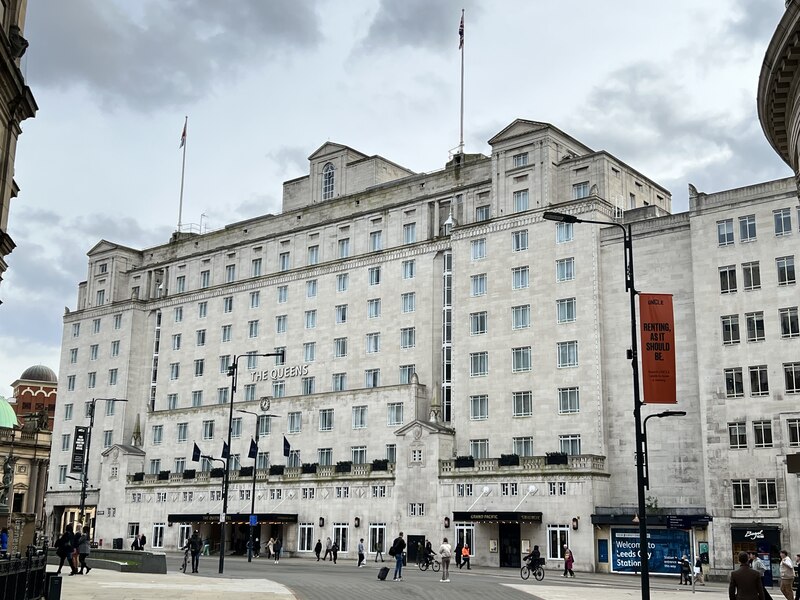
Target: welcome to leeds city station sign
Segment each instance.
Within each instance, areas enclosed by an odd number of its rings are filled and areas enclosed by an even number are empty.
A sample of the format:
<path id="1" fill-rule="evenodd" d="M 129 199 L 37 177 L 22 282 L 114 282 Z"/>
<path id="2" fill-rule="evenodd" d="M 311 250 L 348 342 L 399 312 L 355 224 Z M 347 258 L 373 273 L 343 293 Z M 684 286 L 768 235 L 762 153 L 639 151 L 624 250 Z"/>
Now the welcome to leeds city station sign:
<path id="1" fill-rule="evenodd" d="M 676 388 L 674 320 L 672 294 L 639 294 L 640 324 L 640 336 L 643 394 L 645 404 L 677 404 Z"/>

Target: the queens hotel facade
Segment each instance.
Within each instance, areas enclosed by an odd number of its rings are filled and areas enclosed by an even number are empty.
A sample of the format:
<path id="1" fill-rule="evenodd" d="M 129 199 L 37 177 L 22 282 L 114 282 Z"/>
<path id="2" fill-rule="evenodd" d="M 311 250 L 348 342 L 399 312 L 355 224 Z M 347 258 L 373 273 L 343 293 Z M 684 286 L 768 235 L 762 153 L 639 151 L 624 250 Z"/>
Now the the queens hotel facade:
<path id="1" fill-rule="evenodd" d="M 309 175 L 284 183 L 283 211 L 200 235 L 177 234 L 165 245 L 138 251 L 103 240 L 90 250 L 87 280 L 79 284 L 77 308 L 65 315 L 57 410 L 47 507 L 52 531 L 77 518 L 81 484 L 68 478 L 75 425 L 88 425 L 87 407 L 96 399 L 87 502 L 95 538 L 106 544 L 144 532 L 153 548 L 176 549 L 193 528 L 218 545 L 223 479 L 215 461 L 192 462 L 193 444 L 212 457 L 220 457 L 233 399 L 232 446 L 228 547 L 242 548 L 250 511 L 254 464 L 259 538 L 281 537 L 290 556 L 308 554 L 318 539 L 335 538 L 345 556 L 352 556 L 362 536 L 371 553 L 403 530 L 411 541 L 467 540 L 478 565 L 518 566 L 522 552 L 536 543 L 555 567 L 566 543 L 574 552 L 577 570 L 631 572 L 636 500 L 628 312 L 619 229 L 589 224 L 556 224 L 541 218 L 546 208 L 590 219 L 633 223 L 637 289 L 674 295 L 679 405 L 687 416 L 649 422 L 651 569 L 673 574 L 679 554 L 708 550 L 711 570 L 728 570 L 736 550 L 749 544 L 774 550 L 800 542 L 800 489 L 783 462 L 800 444 L 800 352 L 794 260 L 800 248 L 796 190 L 790 179 L 709 195 L 692 191 L 690 212 L 671 216 L 669 192 L 607 152 L 594 151 L 551 125 L 518 119 L 490 140 L 492 155 L 458 155 L 442 170 L 418 175 L 383 158 L 327 142 L 309 158 Z M 234 399 L 227 373 L 235 355 L 271 353 L 284 350 L 286 358 L 242 357 Z M 257 427 L 260 434 L 256 459 L 247 456 Z M 684 528 L 669 528 L 667 516 L 679 516 Z M 271 398 L 268 417 L 260 400 Z"/>

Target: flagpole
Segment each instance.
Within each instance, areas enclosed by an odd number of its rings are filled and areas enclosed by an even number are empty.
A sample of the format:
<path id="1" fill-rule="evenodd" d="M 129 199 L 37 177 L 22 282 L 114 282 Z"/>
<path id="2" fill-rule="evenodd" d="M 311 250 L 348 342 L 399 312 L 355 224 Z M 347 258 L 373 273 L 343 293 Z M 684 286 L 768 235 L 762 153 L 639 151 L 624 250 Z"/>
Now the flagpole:
<path id="1" fill-rule="evenodd" d="M 463 32 L 464 24 L 464 9 L 462 9 L 461 30 L 460 46 L 461 54 L 461 83 L 460 106 L 460 133 L 459 152 L 463 154 L 464 148 L 464 36 Z"/>
<path id="2" fill-rule="evenodd" d="M 186 156 L 187 138 L 188 116 L 185 116 L 185 123 L 181 140 L 181 145 L 183 149 L 181 180 L 179 203 L 179 210 L 177 231 L 180 232 L 182 224 L 182 209 L 184 189 L 185 163 Z"/>

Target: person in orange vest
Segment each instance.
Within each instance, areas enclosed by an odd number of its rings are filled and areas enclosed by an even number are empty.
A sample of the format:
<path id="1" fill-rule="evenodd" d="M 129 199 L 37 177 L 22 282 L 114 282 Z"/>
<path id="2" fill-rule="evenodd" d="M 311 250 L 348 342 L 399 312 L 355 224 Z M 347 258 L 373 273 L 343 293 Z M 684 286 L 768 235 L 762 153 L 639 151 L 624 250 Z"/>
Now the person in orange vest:
<path id="1" fill-rule="evenodd" d="M 460 566 L 459 564 L 459 570 L 464 566 L 466 566 L 468 570 L 471 570 L 470 563 L 470 549 L 467 543 L 465 542 L 463 547 L 461 551 L 462 561 Z"/>

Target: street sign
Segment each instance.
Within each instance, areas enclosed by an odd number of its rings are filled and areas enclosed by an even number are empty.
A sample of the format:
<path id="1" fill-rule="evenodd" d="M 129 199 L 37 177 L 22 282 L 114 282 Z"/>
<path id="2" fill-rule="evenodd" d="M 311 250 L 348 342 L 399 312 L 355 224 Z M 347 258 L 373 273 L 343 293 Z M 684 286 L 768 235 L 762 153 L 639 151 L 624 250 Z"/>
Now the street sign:
<path id="1" fill-rule="evenodd" d="M 689 516 L 677 515 L 666 515 L 666 525 L 668 529 L 691 529 L 692 525 L 693 518 Z"/>
<path id="2" fill-rule="evenodd" d="M 88 432 L 88 428 L 84 426 L 76 426 L 74 434 L 73 452 L 72 452 L 70 472 L 73 473 L 82 473 L 84 468 L 87 436 Z"/>

